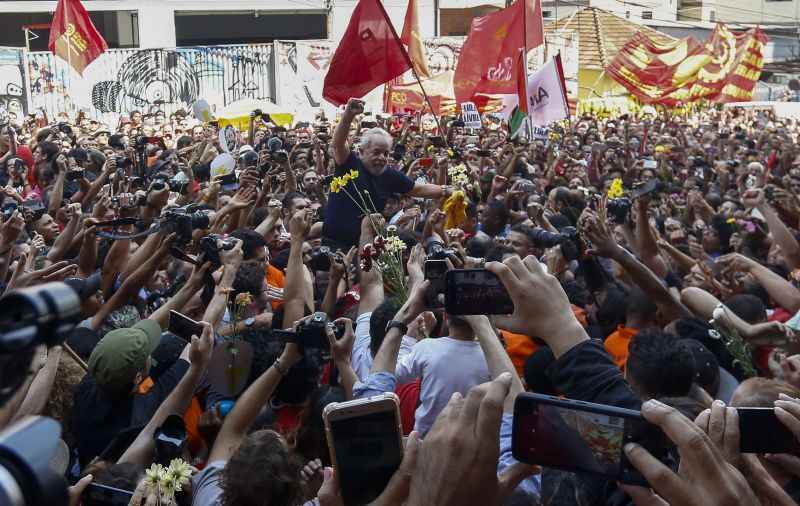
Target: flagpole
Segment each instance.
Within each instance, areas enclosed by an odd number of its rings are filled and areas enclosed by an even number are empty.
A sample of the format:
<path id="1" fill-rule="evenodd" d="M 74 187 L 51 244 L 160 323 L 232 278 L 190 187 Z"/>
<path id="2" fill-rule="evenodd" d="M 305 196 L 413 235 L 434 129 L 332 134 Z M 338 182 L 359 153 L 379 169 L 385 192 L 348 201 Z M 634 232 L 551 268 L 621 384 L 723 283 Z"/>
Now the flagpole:
<path id="1" fill-rule="evenodd" d="M 440 121 L 433 108 L 432 104 L 416 71 L 407 50 L 398 36 L 391 21 L 386 12 L 381 1 L 379 0 L 377 4 L 381 10 L 391 30 L 396 42 L 399 46 L 403 55 L 406 59 L 413 74 L 422 91 L 424 97 L 433 115 L 440 134 L 443 138 L 446 145 L 447 145 L 447 141 L 441 126 Z"/>
<path id="2" fill-rule="evenodd" d="M 527 62 L 527 56 L 528 52 L 527 45 L 527 14 L 528 0 L 517 0 L 523 2 L 523 54 L 522 61 L 525 83 L 525 98 L 527 101 L 527 87 L 528 83 Z M 530 110 L 526 116 L 528 140 L 529 142 L 532 138 L 533 134 L 533 126 L 530 117 Z"/>

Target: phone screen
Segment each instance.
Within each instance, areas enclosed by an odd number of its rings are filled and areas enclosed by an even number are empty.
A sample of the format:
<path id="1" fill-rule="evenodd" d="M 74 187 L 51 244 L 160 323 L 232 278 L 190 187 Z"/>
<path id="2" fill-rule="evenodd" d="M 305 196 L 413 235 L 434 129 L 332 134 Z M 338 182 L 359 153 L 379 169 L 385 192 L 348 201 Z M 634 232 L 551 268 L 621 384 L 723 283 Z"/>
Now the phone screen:
<path id="1" fill-rule="evenodd" d="M 402 451 L 398 434 L 398 424 L 394 410 L 388 410 L 329 422 L 336 456 L 337 472 L 344 505 L 364 505 L 376 499 L 383 491 L 394 473 L 399 467 L 402 460 Z"/>
<path id="2" fill-rule="evenodd" d="M 740 435 L 740 452 L 745 453 L 789 453 L 797 455 L 800 451 L 800 446 L 793 434 L 776 416 L 772 408 L 738 408 Z"/>
<path id="3" fill-rule="evenodd" d="M 83 504 L 86 506 L 127 506 L 133 496 L 133 492 L 112 487 L 94 483 L 90 483 L 83 495 Z"/>
<path id="4" fill-rule="evenodd" d="M 515 406 L 512 448 L 514 457 L 523 462 L 561 469 L 592 473 L 629 483 L 646 484 L 645 480 L 628 462 L 623 451 L 624 444 L 634 441 L 646 447 L 658 457 L 663 454 L 663 438 L 658 428 L 646 422 L 638 412 L 597 405 L 595 409 L 581 406 L 592 404 L 575 401 L 555 399 L 553 403 L 538 402 L 536 398 L 549 397 L 526 394 L 518 399 Z"/>
<path id="5" fill-rule="evenodd" d="M 446 273 L 445 306 L 447 313 L 455 315 L 496 314 L 511 314 L 514 310 L 514 303 L 500 279 L 493 273 L 484 269 L 468 269 L 464 270 L 451 270 Z"/>
<path id="6" fill-rule="evenodd" d="M 201 324 L 186 316 L 176 311 L 170 310 L 168 330 L 179 337 L 180 337 L 187 341 L 191 341 L 193 335 L 200 337 L 202 334 L 203 328 Z"/>

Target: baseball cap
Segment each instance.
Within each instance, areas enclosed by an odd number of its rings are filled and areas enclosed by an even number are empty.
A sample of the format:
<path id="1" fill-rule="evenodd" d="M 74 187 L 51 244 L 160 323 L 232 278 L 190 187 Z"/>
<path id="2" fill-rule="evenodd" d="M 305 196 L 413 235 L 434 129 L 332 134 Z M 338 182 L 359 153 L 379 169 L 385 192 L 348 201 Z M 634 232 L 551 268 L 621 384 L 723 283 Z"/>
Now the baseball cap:
<path id="1" fill-rule="evenodd" d="M 249 151 L 254 151 L 254 149 L 252 146 L 248 145 L 242 145 L 239 149 L 239 155 L 243 155 L 245 153 Z"/>
<path id="2" fill-rule="evenodd" d="M 90 371 L 99 386 L 114 390 L 122 390 L 131 387 L 137 372 L 142 371 L 145 367 L 149 356 L 159 345 L 162 331 L 160 325 L 153 320 L 142 320 L 131 327 L 114 330 L 107 333 L 100 341 L 91 354 L 88 365 Z"/>

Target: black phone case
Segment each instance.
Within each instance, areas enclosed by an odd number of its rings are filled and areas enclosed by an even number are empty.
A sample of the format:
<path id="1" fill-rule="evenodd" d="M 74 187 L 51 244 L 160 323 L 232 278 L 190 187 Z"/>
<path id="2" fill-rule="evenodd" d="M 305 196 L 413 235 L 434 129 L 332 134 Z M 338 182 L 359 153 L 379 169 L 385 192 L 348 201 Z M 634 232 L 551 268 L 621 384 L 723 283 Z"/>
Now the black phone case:
<path id="1" fill-rule="evenodd" d="M 515 400 L 513 425 L 512 426 L 512 455 L 518 460 L 522 461 L 523 456 L 519 446 L 519 437 L 523 428 L 519 426 L 519 412 L 530 412 L 529 408 L 537 403 L 565 408 L 570 410 L 583 411 L 614 416 L 626 419 L 623 446 L 635 440 L 630 433 L 630 425 L 626 420 L 631 420 L 648 425 L 660 431 L 656 426 L 650 424 L 642 416 L 639 411 L 582 401 L 561 398 L 535 393 L 522 393 Z M 650 486 L 646 480 L 628 461 L 624 451 L 620 453 L 620 472 L 615 475 L 600 473 L 585 468 L 578 465 L 574 466 L 562 465 L 557 466 L 551 465 L 546 466 L 573 472 L 578 472 L 601 476 L 627 484 L 645 486 Z M 640 441 L 635 441 L 654 453 L 660 453 L 659 448 L 655 448 Z"/>
<path id="2" fill-rule="evenodd" d="M 483 272 L 499 281 L 496 275 L 485 269 L 453 269 L 446 272 L 445 285 L 445 309 L 449 314 L 458 315 L 469 315 L 512 314 L 514 310 L 514 303 L 500 281 L 503 294 L 499 297 L 497 293 L 491 294 L 487 288 L 468 282 L 464 279 L 468 274 Z"/>

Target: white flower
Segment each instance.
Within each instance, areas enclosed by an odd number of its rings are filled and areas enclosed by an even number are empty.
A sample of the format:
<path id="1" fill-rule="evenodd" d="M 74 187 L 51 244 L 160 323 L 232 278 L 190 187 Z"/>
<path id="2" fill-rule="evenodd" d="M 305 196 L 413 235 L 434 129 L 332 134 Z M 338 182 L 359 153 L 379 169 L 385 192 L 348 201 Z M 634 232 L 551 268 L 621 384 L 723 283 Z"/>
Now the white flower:
<path id="1" fill-rule="evenodd" d="M 724 308 L 720 305 L 719 305 L 715 307 L 713 311 L 712 316 L 715 321 L 721 321 L 725 316 L 725 312 Z"/>
<path id="2" fill-rule="evenodd" d="M 386 250 L 390 253 L 402 253 L 406 248 L 405 244 L 399 237 L 395 236 L 391 236 L 387 239 L 386 246 Z"/>

